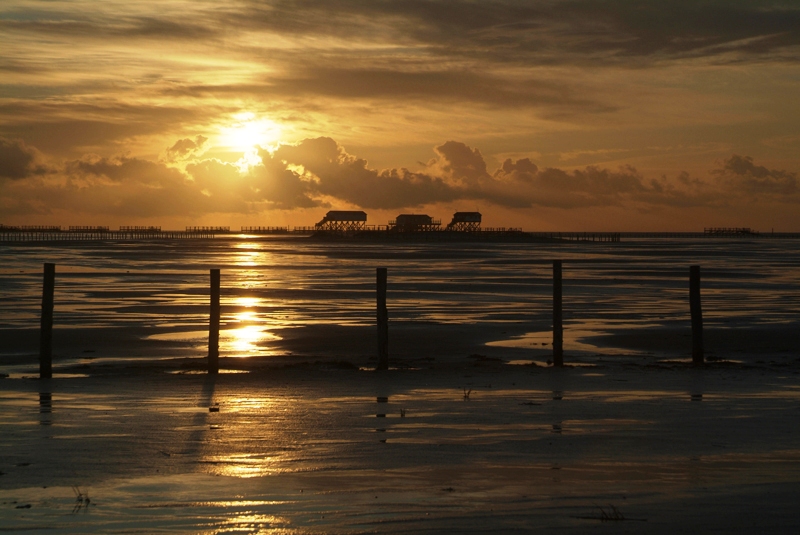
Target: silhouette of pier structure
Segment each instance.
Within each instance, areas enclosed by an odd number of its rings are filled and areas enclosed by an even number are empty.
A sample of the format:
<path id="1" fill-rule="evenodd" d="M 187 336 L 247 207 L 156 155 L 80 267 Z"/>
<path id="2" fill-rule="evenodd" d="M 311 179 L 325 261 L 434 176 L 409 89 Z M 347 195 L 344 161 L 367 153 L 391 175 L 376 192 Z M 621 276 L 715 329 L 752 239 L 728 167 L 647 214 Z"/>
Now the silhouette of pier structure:
<path id="1" fill-rule="evenodd" d="M 157 226 L 121 226 L 117 231 L 105 226 L 73 226 L 63 229 L 59 226 L 12 226 L 0 225 L 0 242 L 58 241 L 95 241 L 99 240 L 120 241 L 147 240 L 163 240 L 213 238 L 219 231 L 212 230 L 217 227 L 187 227 L 185 231 L 165 231 Z"/>
<path id="2" fill-rule="evenodd" d="M 242 226 L 240 230 L 233 230 L 228 226 L 188 226 L 183 230 L 164 230 L 159 226 L 120 226 L 117 231 L 105 226 L 70 226 L 66 228 L 49 225 L 0 225 L 0 242 L 63 241 L 125 241 L 148 240 L 210 239 L 218 237 L 236 237 L 277 235 L 292 236 L 310 236 L 323 239 L 373 239 L 377 241 L 407 240 L 438 241 L 466 241 L 475 240 L 569 242 L 619 242 L 623 239 L 732 239 L 773 238 L 800 239 L 800 233 L 774 232 L 762 233 L 747 227 L 708 227 L 701 232 L 524 232 L 522 228 L 506 227 L 482 227 L 482 214 L 478 212 L 455 212 L 450 222 L 445 227 L 440 220 L 426 214 L 401 214 L 384 225 L 367 225 L 367 212 L 331 210 L 315 226 Z"/>
<path id="3" fill-rule="evenodd" d="M 326 232 L 338 232 L 351 233 L 366 230 L 367 213 L 360 211 L 329 211 L 320 222 L 315 225 L 316 230 Z"/>
<path id="4" fill-rule="evenodd" d="M 434 220 L 430 215 L 412 214 L 399 214 L 395 220 L 389 221 L 387 230 L 394 232 L 428 232 L 441 230 L 441 220 Z"/>
<path id="5" fill-rule="evenodd" d="M 463 232 L 479 232 L 482 218 L 482 214 L 478 212 L 455 212 L 451 221 L 447 226 L 447 230 Z"/>
<path id="6" fill-rule="evenodd" d="M 501 240 L 506 239 L 526 240 L 531 238 L 520 228 L 481 228 L 482 215 L 478 212 L 456 212 L 452 220 L 446 227 L 442 227 L 442 221 L 426 214 L 400 214 L 386 225 L 367 225 L 365 212 L 331 211 L 314 228 L 313 237 L 323 239 L 357 239 L 383 241 L 405 240 L 442 241 L 477 240 Z"/>
<path id="7" fill-rule="evenodd" d="M 758 235 L 758 232 L 751 229 L 752 228 L 736 227 L 712 227 L 708 228 L 704 228 L 704 234 L 718 236 L 745 236 Z"/>
<path id="8" fill-rule="evenodd" d="M 241 234 L 265 235 L 280 234 L 289 234 L 291 231 L 290 227 L 270 226 L 245 226 L 241 227 Z"/>

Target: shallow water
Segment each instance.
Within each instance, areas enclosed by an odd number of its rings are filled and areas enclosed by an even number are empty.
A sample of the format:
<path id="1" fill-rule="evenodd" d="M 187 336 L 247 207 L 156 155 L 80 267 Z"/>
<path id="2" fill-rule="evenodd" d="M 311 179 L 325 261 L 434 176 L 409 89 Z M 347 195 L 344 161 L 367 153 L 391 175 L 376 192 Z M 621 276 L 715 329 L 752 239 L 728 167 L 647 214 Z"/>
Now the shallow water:
<path id="1" fill-rule="evenodd" d="M 165 355 L 182 350 L 200 353 L 207 338 L 208 268 L 222 269 L 222 318 L 221 353 L 226 356 L 283 355 L 293 351 L 281 342 L 288 328 L 338 325 L 352 327 L 374 325 L 375 267 L 389 268 L 388 309 L 393 324 L 497 326 L 495 334 L 479 341 L 492 347 L 545 348 L 549 346 L 552 258 L 564 260 L 565 349 L 571 352 L 621 355 L 654 354 L 654 350 L 617 344 L 607 334 L 680 328 L 688 326 L 688 265 L 702 265 L 704 322 L 708 329 L 743 329 L 796 324 L 800 305 L 800 240 L 766 239 L 627 240 L 620 243 L 509 244 L 497 243 L 321 243 L 305 239 L 255 239 L 243 237 L 200 241 L 7 245 L 0 247 L 0 357 L 4 355 L 36 355 L 42 263 L 56 262 L 55 329 L 85 331 L 70 341 L 65 331 L 62 353 L 70 357 Z M 136 330 L 114 352 L 94 355 L 98 339 Z M 664 335 L 663 353 L 685 351 L 685 341 Z M 145 349 L 130 344 L 135 340 L 150 342 Z M 16 335 L 29 330 L 24 341 Z"/>
<path id="2" fill-rule="evenodd" d="M 100 377 L 0 382 L 0 526 L 13 532 L 54 533 L 310 533 L 537 532 L 546 529 L 579 533 L 598 528 L 598 506 L 614 505 L 635 523 L 618 528 L 637 529 L 634 519 L 647 520 L 648 532 L 673 533 L 687 524 L 734 533 L 751 533 L 755 517 L 759 527 L 790 534 L 798 525 L 795 502 L 800 494 L 800 428 L 793 424 L 800 399 L 795 368 L 785 375 L 774 370 L 664 370 L 601 368 L 597 371 L 506 368 L 502 372 L 474 373 L 468 369 L 457 373 L 405 372 L 385 374 L 359 371 L 285 370 L 261 375 Z"/>
<path id="3" fill-rule="evenodd" d="M 800 526 L 795 508 L 800 496 L 800 428 L 795 423 L 800 400 L 797 328 L 800 305 L 800 240 L 627 241 L 616 244 L 358 244 L 236 239 L 203 242 L 29 245 L 0 248 L 0 358 L 8 377 L 0 382 L 0 530 L 31 533 L 298 533 L 539 532 L 580 533 L 601 529 L 672 534 L 690 525 L 698 531 L 796 533 Z M 181 366 L 134 366 L 143 359 L 165 361 L 175 356 L 203 357 L 206 339 L 208 268 L 223 269 L 222 355 L 232 357 L 299 355 L 300 365 L 244 368 L 237 365 L 257 359 L 227 359 L 216 379 Z M 688 356 L 688 265 L 701 264 L 707 348 L 730 360 L 741 357 L 748 365 L 696 368 L 662 363 Z M 35 375 L 42 262 L 57 263 L 55 352 L 57 373 L 51 380 L 22 379 Z M 390 354 L 417 358 L 412 365 L 382 374 L 366 371 L 374 351 L 375 267 L 389 267 Z M 550 351 L 551 259 L 564 259 L 565 349 L 576 367 L 561 369 L 543 367 Z M 631 522 L 601 525 L 599 517 L 617 507 Z M 335 357 L 359 363 L 361 370 L 326 367 Z M 97 364 L 114 364 L 100 374 Z"/>

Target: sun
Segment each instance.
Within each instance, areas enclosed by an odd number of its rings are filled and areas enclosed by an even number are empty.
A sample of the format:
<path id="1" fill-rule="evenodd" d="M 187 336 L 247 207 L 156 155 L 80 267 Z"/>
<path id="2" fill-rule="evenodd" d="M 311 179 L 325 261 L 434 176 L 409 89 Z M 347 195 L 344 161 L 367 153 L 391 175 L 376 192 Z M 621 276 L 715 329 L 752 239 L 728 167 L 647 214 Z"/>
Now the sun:
<path id="1" fill-rule="evenodd" d="M 219 140 L 220 145 L 229 149 L 246 153 L 257 146 L 267 148 L 277 143 L 280 139 L 282 132 L 281 126 L 268 118 L 258 117 L 254 112 L 242 112 L 233 116 L 235 122 L 227 126 L 221 126 Z"/>

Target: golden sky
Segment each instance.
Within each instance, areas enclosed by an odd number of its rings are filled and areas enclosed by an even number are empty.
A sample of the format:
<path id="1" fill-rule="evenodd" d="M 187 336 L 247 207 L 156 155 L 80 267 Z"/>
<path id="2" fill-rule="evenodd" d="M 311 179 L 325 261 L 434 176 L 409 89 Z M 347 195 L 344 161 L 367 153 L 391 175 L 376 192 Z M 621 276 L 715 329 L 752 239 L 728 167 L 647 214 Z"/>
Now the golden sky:
<path id="1" fill-rule="evenodd" d="M 687 1 L 635 2 L 623 0 L 465 1 L 460 0 L 358 1 L 56 1 L 4 0 L 0 5 L 0 223 L 11 224 L 198 225 L 311 225 L 331 209 L 364 209 L 371 224 L 381 224 L 401 213 L 426 213 L 447 221 L 455 210 L 481 210 L 485 227 L 515 226 L 530 230 L 701 230 L 706 226 L 743 226 L 765 231 L 800 231 L 800 5 L 795 1 Z"/>

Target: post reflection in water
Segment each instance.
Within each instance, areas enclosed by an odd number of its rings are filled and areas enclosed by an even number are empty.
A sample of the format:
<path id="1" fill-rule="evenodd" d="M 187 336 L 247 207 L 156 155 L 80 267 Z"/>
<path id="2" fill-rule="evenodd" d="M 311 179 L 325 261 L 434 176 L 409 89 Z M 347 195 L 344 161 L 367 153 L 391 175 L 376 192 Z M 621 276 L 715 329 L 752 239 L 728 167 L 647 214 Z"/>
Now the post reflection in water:
<path id="1" fill-rule="evenodd" d="M 376 414 L 376 418 L 386 418 L 386 405 L 382 406 L 381 404 L 386 404 L 390 401 L 388 396 L 377 396 L 378 408 Z M 378 427 L 376 430 L 377 433 L 386 433 L 386 427 Z M 384 434 L 381 439 L 380 437 L 378 442 L 386 443 L 387 439 Z"/>
<path id="2" fill-rule="evenodd" d="M 39 405 L 40 421 L 40 425 L 52 425 L 52 419 L 51 415 L 52 411 L 52 394 L 49 392 L 39 392 Z"/>

